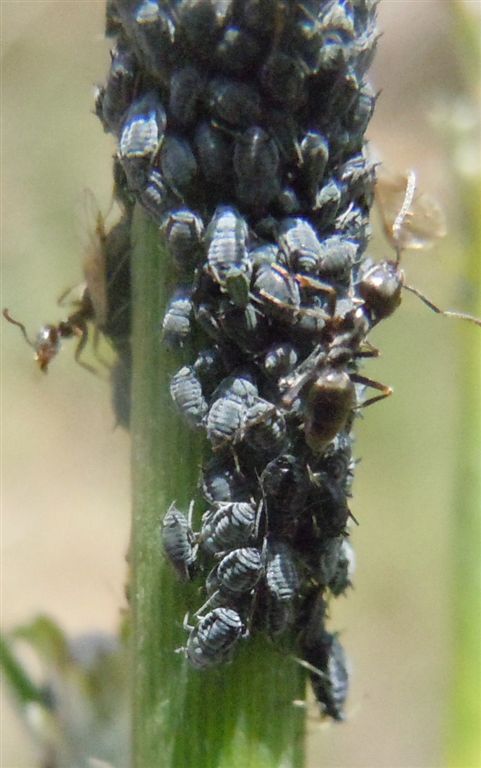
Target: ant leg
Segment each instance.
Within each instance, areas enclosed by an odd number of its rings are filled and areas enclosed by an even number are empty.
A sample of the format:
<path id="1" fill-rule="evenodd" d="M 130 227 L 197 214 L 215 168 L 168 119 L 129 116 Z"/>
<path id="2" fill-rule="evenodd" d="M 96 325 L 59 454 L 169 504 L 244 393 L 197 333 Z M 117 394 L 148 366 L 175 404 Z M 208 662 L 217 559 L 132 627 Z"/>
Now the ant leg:
<path id="1" fill-rule="evenodd" d="M 312 289 L 318 291 L 327 295 L 329 316 L 334 317 L 337 299 L 337 293 L 334 287 L 323 281 L 300 274 L 295 274 L 295 279 L 302 288 Z"/>
<path id="2" fill-rule="evenodd" d="M 95 357 L 98 362 L 111 373 L 113 365 L 101 355 L 98 351 L 99 342 L 100 336 L 100 332 L 97 326 L 94 326 L 93 336 L 92 341 L 92 346 Z"/>
<path id="3" fill-rule="evenodd" d="M 362 348 L 360 349 L 354 354 L 355 358 L 378 358 L 380 355 L 380 351 L 366 340 L 362 342 Z"/>
<path id="4" fill-rule="evenodd" d="M 64 307 L 68 304 L 71 306 L 80 304 L 80 297 L 79 293 L 76 298 L 73 294 L 76 291 L 85 290 L 85 283 L 81 283 L 71 287 L 67 288 L 57 299 L 57 306 Z M 67 297 L 71 297 L 71 301 L 66 302 Z"/>
<path id="5" fill-rule="evenodd" d="M 417 289 L 403 282 L 403 287 L 415 295 L 427 306 L 436 313 L 448 317 L 455 318 L 472 322 L 478 326 L 481 326 L 481 319 L 469 314 L 453 311 L 443 310 L 432 302 L 423 294 Z"/>
<path id="6" fill-rule="evenodd" d="M 393 391 L 391 387 L 361 375 L 353 373 L 351 373 L 350 376 L 351 381 L 379 390 L 382 394 L 369 399 L 362 403 L 358 408 L 363 408 L 368 406 L 391 395 Z"/>
<path id="7" fill-rule="evenodd" d="M 8 309 L 4 308 L 2 313 L 5 319 L 10 323 L 19 327 L 25 339 L 29 346 L 36 350 L 36 346 L 29 338 L 24 325 L 18 321 L 13 318 L 10 314 Z"/>
<path id="8" fill-rule="evenodd" d="M 88 330 L 86 325 L 82 325 L 77 327 L 75 331 L 80 337 L 75 351 L 74 358 L 77 363 L 88 371 L 93 374 L 98 375 L 98 371 L 93 367 L 86 363 L 81 360 L 81 355 L 87 343 L 88 339 Z"/>

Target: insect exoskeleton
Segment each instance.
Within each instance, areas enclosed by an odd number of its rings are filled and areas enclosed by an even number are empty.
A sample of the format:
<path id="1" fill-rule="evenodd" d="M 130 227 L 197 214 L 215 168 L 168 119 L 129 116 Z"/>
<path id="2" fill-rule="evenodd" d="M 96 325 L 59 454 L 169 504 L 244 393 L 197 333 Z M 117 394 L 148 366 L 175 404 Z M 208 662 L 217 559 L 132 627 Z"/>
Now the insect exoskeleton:
<path id="1" fill-rule="evenodd" d="M 219 206 L 216 210 L 206 231 L 207 255 L 207 265 L 210 273 L 221 289 L 228 293 L 233 302 L 239 306 L 247 306 L 252 267 L 247 248 L 248 227 L 244 219 L 235 208 L 228 206 Z"/>
<path id="2" fill-rule="evenodd" d="M 197 669 L 204 669 L 228 661 L 231 657 L 238 641 L 248 635 L 248 631 L 239 613 L 232 608 L 216 607 L 199 620 L 198 624 L 190 630 L 185 651 L 187 658 L 193 667 Z"/>
<path id="3" fill-rule="evenodd" d="M 199 427 L 203 425 L 208 409 L 207 402 L 203 394 L 201 384 L 193 368 L 188 366 L 183 366 L 172 378 L 170 384 L 170 393 L 173 400 L 183 417 L 191 427 Z"/>
<path id="4" fill-rule="evenodd" d="M 258 513 L 254 504 L 250 502 L 220 502 L 214 507 L 210 509 L 203 515 L 199 541 L 200 545 L 206 552 L 213 554 L 248 545 L 256 527 Z"/>
<path id="5" fill-rule="evenodd" d="M 190 506 L 188 518 L 172 503 L 165 515 L 162 522 L 161 534 L 164 551 L 169 561 L 183 580 L 191 577 L 196 558 L 198 548 L 195 540 L 195 536 L 192 530 L 191 522 L 193 507 L 193 501 Z"/>

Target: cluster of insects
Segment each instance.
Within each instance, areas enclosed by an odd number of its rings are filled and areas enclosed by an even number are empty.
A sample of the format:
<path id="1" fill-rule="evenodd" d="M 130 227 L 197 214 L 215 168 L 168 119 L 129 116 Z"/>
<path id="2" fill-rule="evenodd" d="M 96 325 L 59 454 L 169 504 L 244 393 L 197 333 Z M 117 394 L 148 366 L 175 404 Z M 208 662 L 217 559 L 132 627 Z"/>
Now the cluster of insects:
<path id="1" fill-rule="evenodd" d="M 359 359 L 377 354 L 366 339 L 372 327 L 398 307 L 403 279 L 398 263 L 371 264 L 363 256 L 368 238 L 368 216 L 374 193 L 375 169 L 364 150 L 363 135 L 376 100 L 364 77 L 376 43 L 375 14 L 373 2 L 254 0 L 193 0 L 167 3 L 114 0 L 108 4 L 107 32 L 114 40 L 109 77 L 97 93 L 96 111 L 106 130 L 117 138 L 115 172 L 119 196 L 136 200 L 151 217 L 169 251 L 178 280 L 163 317 L 161 342 L 184 360 L 169 384 L 172 400 L 189 428 L 204 432 L 210 447 L 201 474 L 202 501 L 183 511 L 172 503 L 161 522 L 164 552 L 181 579 L 203 579 L 203 603 L 186 621 L 185 657 L 198 670 L 231 660 L 237 646 L 257 632 L 265 632 L 280 648 L 291 649 L 308 670 L 322 714 L 342 720 L 348 685 L 347 664 L 339 637 L 326 629 L 329 598 L 346 592 L 352 580 L 353 555 L 349 537 L 349 500 L 353 471 L 351 426 L 360 407 L 390 394 L 390 388 L 358 373 Z"/>
<path id="2" fill-rule="evenodd" d="M 133 204 L 142 206 L 154 222 L 170 254 L 178 284 L 166 307 L 159 341 L 184 359 L 169 385 L 172 399 L 189 428 L 204 432 L 209 446 L 200 481 L 204 512 L 180 510 L 172 502 L 161 523 L 164 552 L 181 579 L 202 579 L 205 599 L 194 615 L 186 620 L 185 656 L 195 669 L 204 669 L 231 659 L 237 646 L 258 631 L 295 653 L 307 670 L 322 714 L 341 721 L 348 688 L 347 662 L 338 635 L 327 630 L 330 598 L 343 594 L 351 584 L 354 560 L 349 534 L 353 519 L 349 506 L 354 469 L 352 427 L 359 410 L 391 394 L 390 388 L 359 373 L 360 362 L 379 353 L 368 339 L 371 329 L 398 309 L 406 283 L 400 264 L 401 251 L 441 234 L 442 224 L 425 203 L 416 208 L 415 180 L 411 174 L 378 187 L 387 234 L 396 257 L 373 263 L 365 254 L 369 236 L 369 213 L 375 194 L 376 170 L 365 149 L 364 135 L 376 98 L 365 78 L 377 41 L 374 0 L 177 0 L 108 0 L 106 32 L 114 40 L 107 83 L 97 90 L 95 109 L 105 129 L 117 142 L 114 164 L 115 195 L 123 213 L 120 223 L 107 233 L 100 218 L 96 230 L 99 254 L 86 271 L 87 284 L 79 305 L 64 323 L 44 327 L 35 343 L 6 310 L 6 319 L 19 325 L 45 371 L 63 337 L 78 335 L 77 357 L 84 348 L 88 322 L 111 339 L 120 356 L 113 373 L 114 402 L 119 422 L 128 425 L 130 360 L 129 229 Z"/>

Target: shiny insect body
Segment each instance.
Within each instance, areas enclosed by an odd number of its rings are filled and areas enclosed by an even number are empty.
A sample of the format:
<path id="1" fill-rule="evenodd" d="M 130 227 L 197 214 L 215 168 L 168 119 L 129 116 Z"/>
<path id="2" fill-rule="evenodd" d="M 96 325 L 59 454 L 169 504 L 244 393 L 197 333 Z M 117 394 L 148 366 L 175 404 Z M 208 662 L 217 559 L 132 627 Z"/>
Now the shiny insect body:
<path id="1" fill-rule="evenodd" d="M 208 104 L 213 120 L 229 128 L 246 129 L 251 125 L 256 123 L 260 115 L 260 95 L 256 88 L 248 84 L 223 77 L 215 77 L 210 80 L 208 91 Z"/>
<path id="2" fill-rule="evenodd" d="M 239 398 L 225 397 L 220 397 L 214 401 L 210 407 L 206 422 L 207 435 L 211 443 L 214 450 L 218 450 L 234 442 L 242 426 L 247 407 Z"/>
<path id="3" fill-rule="evenodd" d="M 247 502 L 231 502 L 229 503 L 220 503 L 214 508 L 207 511 L 203 516 L 199 539 L 201 547 L 207 552 L 211 554 L 247 546 L 255 532 L 257 523 L 258 513 L 253 503 Z"/>
<path id="4" fill-rule="evenodd" d="M 279 244 L 286 258 L 288 266 L 295 272 L 304 273 L 310 275 L 317 275 L 319 271 L 321 243 L 314 229 L 307 220 L 300 218 L 287 218 L 281 224 L 279 232 Z"/>
<path id="5" fill-rule="evenodd" d="M 243 306 L 247 305 L 252 266 L 248 256 L 247 245 L 248 228 L 244 219 L 234 208 L 227 206 L 219 206 L 216 210 L 206 232 L 207 252 L 207 260 L 209 272 L 220 287 L 228 293 L 234 303 Z"/>
<path id="6" fill-rule="evenodd" d="M 185 650 L 186 656 L 192 666 L 197 669 L 204 669 L 219 664 L 224 663 L 230 659 L 237 643 L 242 637 L 246 637 L 248 633 L 247 629 L 241 617 L 237 611 L 231 608 L 217 607 L 212 610 L 203 617 L 195 627 L 191 628 Z"/>
<path id="7" fill-rule="evenodd" d="M 162 338 L 164 343 L 171 349 L 175 349 L 183 346 L 189 337 L 191 332 L 191 319 L 193 308 L 192 303 L 191 292 L 189 288 L 179 288 L 174 292 L 167 305 L 162 324 Z"/>
<path id="8" fill-rule="evenodd" d="M 208 503 L 221 502 L 238 502 L 249 501 L 252 495 L 253 487 L 253 482 L 251 478 L 241 473 L 235 464 L 234 460 L 231 456 L 223 454 L 222 456 L 215 457 L 208 462 L 204 468 L 202 482 L 202 491 L 204 496 Z"/>
<path id="9" fill-rule="evenodd" d="M 184 201 L 194 194 L 198 171 L 198 167 L 197 162 L 188 141 L 181 136 L 167 135 L 164 139 L 160 150 L 159 159 L 162 175 L 165 182 L 178 198 Z"/>
<path id="10" fill-rule="evenodd" d="M 135 55 L 121 43 L 118 43 L 111 52 L 111 64 L 106 86 L 98 90 L 96 98 L 96 112 L 104 126 L 105 130 L 117 133 L 134 94 L 137 74 L 137 61 Z"/>
<path id="11" fill-rule="evenodd" d="M 188 366 L 183 366 L 172 378 L 170 384 L 170 392 L 172 399 L 179 410 L 183 417 L 191 427 L 197 428 L 203 425 L 208 409 L 207 402 L 203 394 L 201 384 L 193 368 Z"/>
<path id="12" fill-rule="evenodd" d="M 144 208 L 158 224 L 162 224 L 166 213 L 169 208 L 173 203 L 173 196 L 164 181 L 161 172 L 154 168 L 150 168 L 141 180 L 139 177 L 140 190 L 137 192 L 139 200 Z"/>
<path id="13" fill-rule="evenodd" d="M 299 176 L 301 184 L 310 203 L 313 203 L 321 186 L 329 156 L 329 149 L 328 142 L 325 136 L 317 132 L 307 132 L 300 143 L 300 149 L 302 160 L 299 172 Z"/>
<path id="14" fill-rule="evenodd" d="M 198 548 L 195 540 L 195 536 L 191 528 L 192 521 L 193 501 L 190 506 L 188 518 L 172 503 L 163 518 L 161 532 L 163 548 L 167 558 L 182 579 L 188 580 L 191 577 L 196 558 Z"/>
<path id="15" fill-rule="evenodd" d="M 285 407 L 290 408 L 297 397 L 301 397 L 304 415 L 304 428 L 306 441 L 313 452 L 321 455 L 337 434 L 345 430 L 357 407 L 365 407 L 392 394 L 392 388 L 350 370 L 351 363 L 364 354 L 374 355 L 375 351 L 369 349 L 364 353 L 361 348 L 369 325 L 361 307 L 348 313 L 335 330 L 331 344 L 327 351 L 323 346 L 316 347 L 312 353 L 289 375 L 280 380 L 280 387 L 283 394 L 282 401 Z M 358 403 L 355 384 L 359 384 L 377 389 L 381 394 Z"/>
<path id="16" fill-rule="evenodd" d="M 130 31 L 135 41 L 135 45 L 138 56 L 149 73 L 157 79 L 166 84 L 174 52 L 173 46 L 175 27 L 173 19 L 165 5 L 151 0 L 140 0 L 134 7 L 128 3 L 121 3 L 122 15 L 122 22 Z"/>
<path id="17" fill-rule="evenodd" d="M 336 597 L 345 592 L 348 588 L 352 586 L 352 580 L 355 569 L 355 555 L 354 550 L 348 538 L 342 536 L 335 569 L 328 582 L 328 586 L 332 594 Z"/>
<path id="18" fill-rule="evenodd" d="M 265 572 L 265 580 L 268 592 L 274 599 L 282 603 L 293 603 L 299 590 L 300 580 L 293 550 L 287 541 L 277 539 L 271 537 L 266 537 L 264 546 Z"/>
<path id="19" fill-rule="evenodd" d="M 205 80 L 199 69 L 191 65 L 188 65 L 174 71 L 170 79 L 169 100 L 169 110 L 175 122 L 184 129 L 192 126 L 196 121 L 200 106 L 203 92 L 205 87 Z"/>
<path id="20" fill-rule="evenodd" d="M 180 208 L 170 212 L 162 225 L 162 230 L 165 234 L 171 255 L 176 266 L 183 272 L 190 272 L 196 265 L 201 254 L 204 226 L 201 217 L 188 208 Z"/>
<path id="21" fill-rule="evenodd" d="M 257 398 L 244 414 L 241 427 L 241 431 L 238 438 L 245 441 L 247 445 L 256 451 L 274 454 L 280 453 L 286 441 L 286 423 L 283 414 L 270 402 L 261 398 Z"/>
<path id="22" fill-rule="evenodd" d="M 217 45 L 215 53 L 215 60 L 218 70 L 234 76 L 242 76 L 246 71 L 251 69 L 261 57 L 262 53 L 262 43 L 246 30 L 241 28 L 236 24 L 227 26 L 220 40 Z"/>
<path id="23" fill-rule="evenodd" d="M 250 302 L 245 306 L 237 306 L 228 299 L 224 299 L 219 306 L 218 323 L 225 336 L 233 342 L 237 347 L 251 355 L 255 355 L 261 352 L 269 342 L 270 336 L 270 329 L 267 319 L 257 306 Z"/>
<path id="24" fill-rule="evenodd" d="M 282 454 L 268 463 L 261 475 L 260 482 L 266 506 L 266 511 L 270 529 L 280 531 L 293 520 L 297 519 L 304 507 L 310 490 L 310 485 L 305 463 L 302 458 L 289 454 Z"/>
<path id="25" fill-rule="evenodd" d="M 216 398 L 224 397 L 234 399 L 240 401 L 248 407 L 252 404 L 258 396 L 258 389 L 249 370 L 242 369 L 230 376 L 224 378 L 216 389 L 214 394 Z"/>
<path id="26" fill-rule="evenodd" d="M 277 147 L 273 139 L 259 126 L 249 127 L 244 133 L 236 136 L 233 159 L 236 187 L 236 194 L 243 205 L 258 212 L 263 211 L 280 192 L 280 180 L 279 171 L 280 159 Z"/>
<path id="27" fill-rule="evenodd" d="M 296 366 L 298 362 L 298 354 L 294 345 L 288 342 L 279 342 L 274 344 L 268 349 L 262 362 L 262 369 L 269 378 L 276 380 L 289 374 Z"/>
<path id="28" fill-rule="evenodd" d="M 304 335 L 316 336 L 322 332 L 326 322 L 334 313 L 336 301 L 336 291 L 332 286 L 309 275 L 293 274 L 281 264 L 263 264 L 257 271 L 254 279 L 252 295 L 255 302 L 260 305 L 266 315 L 289 325 L 292 330 Z M 306 292 L 326 295 L 325 308 L 314 309 L 302 306 L 300 288 Z"/>
<path id="29" fill-rule="evenodd" d="M 306 85 L 306 74 L 304 69 L 294 57 L 280 50 L 275 50 L 268 56 L 261 70 L 261 82 L 263 89 L 275 103 L 291 110 L 297 110 L 306 102 L 308 93 Z"/>
<path id="30" fill-rule="evenodd" d="M 119 156 L 132 189 L 139 193 L 143 191 L 146 185 L 148 172 L 160 149 L 164 138 L 167 119 L 165 111 L 159 99 L 156 91 L 150 91 L 134 101 L 126 115 L 120 131 L 119 146 Z"/>
<path id="31" fill-rule="evenodd" d="M 214 570 L 213 584 L 215 584 L 218 591 L 222 594 L 237 596 L 251 592 L 259 581 L 263 573 L 263 564 L 260 550 L 252 547 L 244 547 L 231 550 L 225 555 Z"/>
<path id="32" fill-rule="evenodd" d="M 178 4 L 175 40 L 184 56 L 186 52 L 191 57 L 207 64 L 212 61 L 216 42 L 223 28 L 229 21 L 232 11 L 232 0 L 225 2 L 219 2 L 215 0 L 190 0 Z"/>
<path id="33" fill-rule="evenodd" d="M 317 637 L 311 635 L 308 648 L 305 649 L 305 656 L 310 672 L 310 678 L 314 694 L 321 711 L 321 715 L 330 717 L 338 722 L 345 719 L 344 709 L 349 687 L 349 681 L 348 664 L 346 655 L 337 635 L 331 634 L 320 628 Z"/>
<path id="34" fill-rule="evenodd" d="M 229 136 L 208 122 L 201 122 L 194 133 L 194 146 L 200 169 L 206 181 L 217 189 L 227 189 L 232 183 L 233 170 L 232 165 L 232 141 Z"/>
<path id="35" fill-rule="evenodd" d="M 209 347 L 199 351 L 196 359 L 193 365 L 193 369 L 201 384 L 203 393 L 209 398 L 218 385 L 218 381 L 224 377 L 226 372 L 226 366 L 220 349 L 216 347 Z"/>

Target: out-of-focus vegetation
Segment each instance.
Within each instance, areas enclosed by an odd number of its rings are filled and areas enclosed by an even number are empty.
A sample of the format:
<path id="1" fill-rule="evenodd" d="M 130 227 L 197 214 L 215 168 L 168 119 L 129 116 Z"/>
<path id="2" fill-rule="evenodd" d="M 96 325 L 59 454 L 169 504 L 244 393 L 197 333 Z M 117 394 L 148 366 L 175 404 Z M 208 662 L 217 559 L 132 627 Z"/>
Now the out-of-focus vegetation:
<path id="1" fill-rule="evenodd" d="M 479 329 L 436 316 L 407 293 L 397 315 L 374 335 L 383 359 L 370 363 L 365 373 L 394 386 L 395 396 L 371 409 L 358 427 L 357 455 L 363 457 L 354 488 L 353 511 L 361 525 L 352 533 L 359 563 L 353 593 L 332 610 L 354 665 L 347 725 L 325 727 L 310 719 L 309 764 L 312 768 L 430 768 L 444 764 L 446 723 L 460 700 L 452 698 L 447 672 L 453 664 L 454 619 L 451 607 L 458 585 L 452 575 L 459 530 L 459 491 L 456 480 L 465 390 L 466 351 L 480 348 Z M 17 328 L 2 324 L 3 374 L 3 623 L 7 629 L 45 611 L 73 633 L 116 629 L 122 604 L 129 512 L 129 445 L 125 433 L 114 429 L 107 383 L 75 365 L 69 342 L 45 378 L 36 368 Z M 92 188 L 104 209 L 109 208 L 112 145 L 92 113 L 92 84 L 104 77 L 109 50 L 102 38 L 104 0 L 64 3 L 43 0 L 3 4 L 2 95 L 3 133 L 2 192 L 2 303 L 34 333 L 41 324 L 59 320 L 65 311 L 55 305 L 58 294 L 81 278 L 81 247 L 76 233 L 75 214 L 84 187 Z M 380 3 L 380 25 L 384 32 L 373 71 L 374 85 L 382 91 L 370 133 L 373 148 L 394 171 L 415 167 L 421 186 L 439 199 L 446 209 L 449 235 L 434 252 L 402 256 L 408 279 L 443 307 L 476 311 L 470 303 L 477 286 L 464 261 L 465 214 L 442 131 L 430 120 L 464 88 L 448 2 Z M 5 716 L 2 763 L 11 768 L 32 768 L 32 754 L 25 731 L 12 710 Z M 390 247 L 379 236 L 372 245 L 384 257 Z M 474 768 L 458 762 L 454 768 Z"/>
<path id="2" fill-rule="evenodd" d="M 481 344 L 471 345 L 465 340 L 462 347 L 461 369 L 464 373 L 464 396 L 458 440 L 458 464 L 456 504 L 457 517 L 453 530 L 453 569 L 451 618 L 454 636 L 451 692 L 452 712 L 448 720 L 448 765 L 452 767 L 481 765 L 481 461 L 480 441 L 481 433 Z M 455 103 L 455 107 L 444 123 L 444 136 L 451 149 L 453 177 L 459 193 L 463 221 L 461 245 L 464 258 L 465 272 L 474 288 L 471 300 L 473 310 L 481 316 L 481 223 L 479 215 L 481 200 L 481 157 L 479 142 L 481 127 L 481 6 L 456 0 L 452 7 L 460 74 L 464 87 Z"/>

